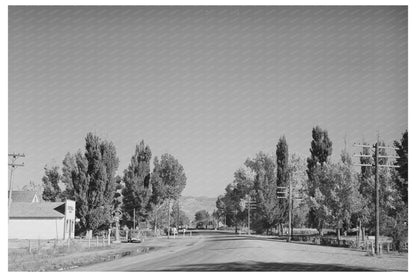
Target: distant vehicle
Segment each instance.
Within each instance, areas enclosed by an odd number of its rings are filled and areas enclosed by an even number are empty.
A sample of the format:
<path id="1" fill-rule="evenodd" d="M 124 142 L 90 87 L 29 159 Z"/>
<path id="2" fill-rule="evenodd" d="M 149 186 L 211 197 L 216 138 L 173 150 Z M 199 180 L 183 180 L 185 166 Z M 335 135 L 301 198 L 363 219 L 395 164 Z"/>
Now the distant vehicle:
<path id="1" fill-rule="evenodd" d="M 134 243 L 139 243 L 143 242 L 143 237 L 140 231 L 138 230 L 131 230 L 129 233 L 128 237 L 128 241 Z"/>
<path id="2" fill-rule="evenodd" d="M 203 223 L 204 222 L 199 222 L 196 227 L 196 229 L 206 229 Z"/>

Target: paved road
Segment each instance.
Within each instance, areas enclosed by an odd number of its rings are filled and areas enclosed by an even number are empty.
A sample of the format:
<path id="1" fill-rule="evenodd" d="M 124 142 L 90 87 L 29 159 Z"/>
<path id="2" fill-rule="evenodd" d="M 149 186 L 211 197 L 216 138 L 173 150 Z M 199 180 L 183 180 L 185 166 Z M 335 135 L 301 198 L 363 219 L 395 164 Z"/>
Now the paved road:
<path id="1" fill-rule="evenodd" d="M 183 245 L 175 248 L 156 251 L 148 254 L 125 258 L 118 260 L 80 268 L 76 270 L 89 271 L 384 271 L 388 270 L 401 271 L 407 270 L 407 256 L 398 256 L 386 255 L 380 258 L 367 256 L 364 252 L 341 248 L 289 243 L 274 240 L 220 233 L 208 233 L 192 243 L 186 239 L 182 239 Z"/>

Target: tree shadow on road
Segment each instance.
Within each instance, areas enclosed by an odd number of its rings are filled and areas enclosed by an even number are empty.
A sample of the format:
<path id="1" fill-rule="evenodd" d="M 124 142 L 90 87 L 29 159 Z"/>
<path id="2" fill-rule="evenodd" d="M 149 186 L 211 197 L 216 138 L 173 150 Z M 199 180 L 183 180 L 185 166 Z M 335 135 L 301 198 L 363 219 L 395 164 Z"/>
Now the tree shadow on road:
<path id="1" fill-rule="evenodd" d="M 358 267 L 342 265 L 320 264 L 296 263 L 279 263 L 257 262 L 232 262 L 230 263 L 221 263 L 199 264 L 180 265 L 174 268 L 162 271 L 316 271 L 379 271 L 381 270 Z"/>

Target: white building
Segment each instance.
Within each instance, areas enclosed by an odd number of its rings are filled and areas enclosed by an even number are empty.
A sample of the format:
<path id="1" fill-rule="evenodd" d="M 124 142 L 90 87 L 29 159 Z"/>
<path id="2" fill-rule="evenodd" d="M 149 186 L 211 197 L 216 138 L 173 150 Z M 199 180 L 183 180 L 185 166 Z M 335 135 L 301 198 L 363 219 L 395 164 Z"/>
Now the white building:
<path id="1" fill-rule="evenodd" d="M 64 202 L 18 202 L 12 201 L 10 208 L 10 214 L 8 230 L 8 239 L 61 239 L 74 238 L 75 224 L 75 201 L 67 200 Z M 15 192 L 13 190 L 12 197 Z"/>

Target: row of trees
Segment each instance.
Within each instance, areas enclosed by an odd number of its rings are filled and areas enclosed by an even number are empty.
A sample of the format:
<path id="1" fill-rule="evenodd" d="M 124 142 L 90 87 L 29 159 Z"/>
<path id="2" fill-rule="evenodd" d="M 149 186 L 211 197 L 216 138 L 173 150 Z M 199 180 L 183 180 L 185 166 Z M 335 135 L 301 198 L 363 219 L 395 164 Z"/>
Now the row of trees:
<path id="1" fill-rule="evenodd" d="M 247 225 L 247 208 L 242 204 L 249 194 L 257 207 L 251 213 L 251 227 L 259 233 L 268 232 L 274 227 L 281 233 L 283 225 L 288 223 L 288 198 L 282 198 L 282 187 L 288 187 L 290 182 L 292 186 L 293 196 L 293 227 L 303 227 L 316 228 L 321 234 L 325 228 L 337 229 L 338 233 L 360 225 L 372 234 L 375 227 L 374 207 L 375 203 L 374 174 L 374 167 L 362 167 L 360 171 L 355 170 L 351 157 L 348 152 L 344 149 L 338 162 L 334 162 L 330 159 L 332 152 L 332 144 L 327 131 L 317 126 L 312 129 L 312 138 L 309 157 L 305 160 L 295 154 L 289 155 L 288 145 L 284 136 L 280 138 L 276 148 L 276 156 L 272 156 L 261 152 L 251 159 L 246 160 L 243 167 L 234 172 L 234 181 L 226 187 L 224 195 L 219 196 L 216 203 L 218 216 L 229 226 Z M 394 169 L 383 167 L 379 170 L 380 204 L 381 234 L 393 236 L 397 249 L 407 238 L 407 214 L 408 200 L 407 187 L 408 183 L 407 170 L 408 151 L 407 146 L 407 130 L 399 141 L 394 141 L 398 158 L 395 164 L 400 167 Z M 360 163 L 374 163 L 374 157 L 361 158 Z M 385 149 L 381 149 L 379 154 L 386 156 Z M 379 159 L 379 164 L 386 163 L 387 159 Z M 366 149 L 362 154 L 370 154 L 370 149 Z"/>
<path id="2" fill-rule="evenodd" d="M 134 222 L 146 222 L 146 225 L 150 224 L 157 230 L 162 224 L 166 227 L 171 225 L 170 217 L 172 216 L 176 225 L 182 211 L 175 207 L 186 184 L 186 176 L 183 167 L 174 156 L 165 153 L 159 158 L 155 157 L 153 161 L 153 172 L 150 168 L 152 154 L 149 146 L 142 141 L 138 144 L 128 166 L 124 171 L 122 176 L 116 175 L 119 165 L 119 161 L 114 144 L 100 138 L 92 133 L 88 133 L 86 139 L 85 152 L 79 151 L 74 154 L 67 153 L 63 161 L 61 174 L 59 166 L 45 167 L 45 174 L 42 179 L 43 187 L 42 197 L 46 201 L 60 201 L 64 199 L 72 199 L 76 201 L 76 217 L 80 219 L 76 230 L 80 233 L 84 233 L 88 230 L 95 232 L 103 229 L 107 229 L 114 223 L 120 221 L 124 226 L 133 227 Z M 164 220 L 162 213 L 168 217 L 167 226 Z"/>

